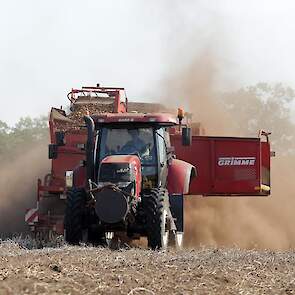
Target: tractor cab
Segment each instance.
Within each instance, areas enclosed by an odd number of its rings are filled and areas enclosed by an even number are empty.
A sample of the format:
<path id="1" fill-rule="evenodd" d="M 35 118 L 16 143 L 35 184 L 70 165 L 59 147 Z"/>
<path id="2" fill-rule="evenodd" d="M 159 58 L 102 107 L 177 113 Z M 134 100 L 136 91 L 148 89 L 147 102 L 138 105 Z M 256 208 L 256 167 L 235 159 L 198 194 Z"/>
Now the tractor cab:
<path id="1" fill-rule="evenodd" d="M 112 181 L 119 182 L 126 177 L 126 173 L 131 173 L 133 169 L 126 168 L 129 161 L 141 166 L 135 167 L 140 174 L 141 179 L 136 179 L 142 183 L 142 189 L 162 186 L 166 186 L 169 159 L 172 159 L 172 152 L 168 130 L 169 127 L 177 124 L 176 119 L 168 114 L 144 114 L 134 113 L 126 114 L 102 114 L 88 119 L 88 130 L 95 130 L 93 135 L 96 139 L 89 138 L 90 148 L 88 162 L 94 160 L 92 167 L 94 173 L 89 173 L 89 178 L 91 178 L 96 182 L 105 182 L 106 178 L 105 173 L 113 173 Z M 95 143 L 93 150 L 91 147 L 93 140 Z M 134 161 L 135 157 L 139 161 Z M 113 161 L 113 169 L 111 167 Z M 91 138 L 92 135 L 88 132 Z M 93 127 L 91 126 L 93 120 Z"/>
<path id="2" fill-rule="evenodd" d="M 94 175 L 98 177 L 97 181 L 101 181 L 101 178 L 105 178 L 104 174 L 105 166 L 110 167 L 110 162 L 114 160 L 114 163 L 125 162 L 129 160 L 132 162 L 134 157 L 138 158 L 140 167 L 136 167 L 143 177 L 142 184 L 143 189 L 165 184 L 167 179 L 163 175 L 165 169 L 167 173 L 167 162 L 171 154 L 167 153 L 170 147 L 169 135 L 166 127 L 155 124 L 153 126 L 142 124 L 125 124 L 119 123 L 117 124 L 106 124 L 99 129 L 99 136 L 97 136 L 94 154 L 95 154 L 95 166 L 98 171 Z M 118 171 L 116 180 L 119 181 L 126 176 L 121 170 L 115 170 L 113 171 Z M 127 174 L 127 170 L 122 167 L 122 168 Z M 132 170 L 128 170 L 129 174 Z M 114 167 L 119 164 L 114 165 Z"/>

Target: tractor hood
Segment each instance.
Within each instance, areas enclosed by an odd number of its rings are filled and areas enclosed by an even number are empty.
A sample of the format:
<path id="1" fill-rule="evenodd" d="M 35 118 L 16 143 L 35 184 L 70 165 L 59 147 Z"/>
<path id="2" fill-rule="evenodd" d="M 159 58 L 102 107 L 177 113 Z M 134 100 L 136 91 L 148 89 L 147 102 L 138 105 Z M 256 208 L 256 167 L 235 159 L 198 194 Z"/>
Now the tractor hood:
<path id="1" fill-rule="evenodd" d="M 101 162 L 98 174 L 98 183 L 103 184 L 111 183 L 120 186 L 125 183 L 126 185 L 134 181 L 136 185 L 136 191 L 138 195 L 141 185 L 141 163 L 139 157 L 135 155 L 111 155 L 113 156 L 108 156 L 104 158 Z"/>
<path id="2" fill-rule="evenodd" d="M 101 164 L 106 163 L 127 163 L 136 165 L 140 165 L 140 160 L 138 156 L 134 155 L 112 155 L 104 158 L 101 162 Z"/>

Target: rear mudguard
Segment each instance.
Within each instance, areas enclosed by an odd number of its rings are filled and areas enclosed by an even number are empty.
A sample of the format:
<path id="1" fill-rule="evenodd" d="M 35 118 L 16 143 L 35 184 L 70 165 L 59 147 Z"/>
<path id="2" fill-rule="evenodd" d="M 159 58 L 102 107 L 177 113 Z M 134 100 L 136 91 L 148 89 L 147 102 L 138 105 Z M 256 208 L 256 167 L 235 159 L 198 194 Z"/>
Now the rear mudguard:
<path id="1" fill-rule="evenodd" d="M 168 168 L 168 174 L 167 185 L 169 193 L 169 195 L 178 194 L 189 194 L 190 185 L 191 181 L 195 176 L 196 178 L 196 167 L 184 161 L 176 159 L 173 159 L 171 163 Z"/>

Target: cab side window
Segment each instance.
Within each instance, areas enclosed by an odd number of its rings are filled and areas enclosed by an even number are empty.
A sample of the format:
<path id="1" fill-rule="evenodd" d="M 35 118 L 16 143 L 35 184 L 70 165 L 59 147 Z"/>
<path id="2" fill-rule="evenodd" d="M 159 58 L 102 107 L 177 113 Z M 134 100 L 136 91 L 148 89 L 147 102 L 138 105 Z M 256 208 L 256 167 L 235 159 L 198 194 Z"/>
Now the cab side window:
<path id="1" fill-rule="evenodd" d="M 159 160 L 161 165 L 165 165 L 165 164 L 167 160 L 167 155 L 166 146 L 164 140 L 164 139 L 166 140 L 165 136 L 166 136 L 165 132 L 163 128 L 162 128 L 157 131 L 158 135 L 158 146 Z"/>

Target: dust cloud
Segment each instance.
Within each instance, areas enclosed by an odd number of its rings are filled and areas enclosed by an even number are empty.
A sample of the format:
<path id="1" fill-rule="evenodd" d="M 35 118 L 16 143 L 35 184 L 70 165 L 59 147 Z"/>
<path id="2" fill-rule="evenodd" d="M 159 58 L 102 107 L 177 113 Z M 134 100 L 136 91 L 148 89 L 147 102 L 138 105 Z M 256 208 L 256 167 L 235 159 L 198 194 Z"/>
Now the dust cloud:
<path id="1" fill-rule="evenodd" d="M 201 122 L 203 126 L 205 126 L 207 134 L 214 135 L 238 135 L 230 116 L 225 112 L 221 104 L 218 103 L 216 94 L 217 92 L 216 87 L 219 71 L 216 58 L 213 52 L 209 49 L 202 52 L 186 66 L 168 77 L 164 82 L 165 88 L 165 97 L 169 97 L 170 105 L 172 100 L 175 107 L 183 107 L 188 112 L 193 114 L 193 121 Z"/>
<path id="2" fill-rule="evenodd" d="M 221 246 L 235 246 L 243 248 L 286 249 L 295 248 L 295 229 L 294 225 L 295 191 L 292 181 L 295 177 L 295 158 L 278 156 L 272 159 L 272 193 L 270 197 L 215 197 L 187 196 L 185 202 L 185 244 L 189 247 L 194 247 L 202 245 Z M 207 135 L 242 136 L 235 128 L 235 121 L 239 118 L 232 118 L 225 110 L 217 95 L 216 82 L 220 77 L 215 56 L 211 54 L 210 50 L 192 59 L 191 63 L 176 74 L 166 79 L 165 87 L 170 90 L 165 94 L 171 102 L 171 97 L 181 98 L 180 102 L 175 102 L 175 106 L 180 103 L 186 106 L 189 111 L 193 113 L 194 121 L 201 122 L 206 131 Z"/>
<path id="3" fill-rule="evenodd" d="M 293 225 L 294 219 L 294 204 L 295 206 L 294 191 L 292 188 L 292 179 L 295 175 L 294 168 L 290 166 L 290 160 L 295 164 L 295 159 L 277 158 L 272 160 L 272 192 L 270 197 L 212 197 L 205 198 L 192 196 L 188 196 L 185 203 L 186 211 L 186 244 L 189 246 L 205 245 L 220 246 L 230 246 L 235 245 L 242 248 L 254 248 L 280 250 L 294 248 L 295 244 L 295 230 Z"/>
<path id="4" fill-rule="evenodd" d="M 36 146 L 28 146 L 22 147 L 22 151 L 16 152 L 12 160 L 2 160 L 0 171 L 0 232 L 2 236 L 26 232 L 28 229 L 24 221 L 25 209 L 36 206 L 36 197 L 37 179 L 49 172 L 49 162 L 47 158 L 47 148 L 46 143 L 40 143 Z"/>

